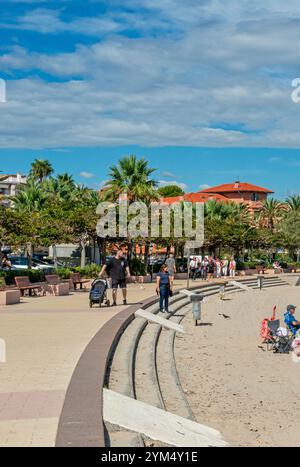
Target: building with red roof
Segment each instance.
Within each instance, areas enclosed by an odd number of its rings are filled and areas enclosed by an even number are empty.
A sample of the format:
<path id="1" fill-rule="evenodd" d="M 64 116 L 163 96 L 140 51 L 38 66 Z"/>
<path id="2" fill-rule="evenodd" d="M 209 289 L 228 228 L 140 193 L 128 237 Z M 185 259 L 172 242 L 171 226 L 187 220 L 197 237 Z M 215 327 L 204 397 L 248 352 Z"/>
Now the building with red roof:
<path id="1" fill-rule="evenodd" d="M 207 203 L 210 199 L 221 202 L 234 202 L 247 204 L 252 211 L 261 210 L 263 200 L 266 200 L 269 194 L 274 194 L 271 190 L 248 183 L 237 181 L 229 184 L 223 184 L 218 186 L 207 188 L 199 192 L 186 194 L 185 195 L 172 198 L 164 198 L 163 201 L 169 204 L 185 201 L 194 203 L 199 202 Z"/>
<path id="2" fill-rule="evenodd" d="M 244 182 L 237 181 L 230 184 L 223 184 L 215 187 L 211 187 L 201 191 L 200 193 L 205 194 L 221 195 L 230 201 L 239 203 L 243 203 L 249 205 L 250 209 L 255 210 L 261 209 L 262 203 L 264 201 L 267 199 L 268 195 L 275 193 L 268 189 L 259 186 Z"/>

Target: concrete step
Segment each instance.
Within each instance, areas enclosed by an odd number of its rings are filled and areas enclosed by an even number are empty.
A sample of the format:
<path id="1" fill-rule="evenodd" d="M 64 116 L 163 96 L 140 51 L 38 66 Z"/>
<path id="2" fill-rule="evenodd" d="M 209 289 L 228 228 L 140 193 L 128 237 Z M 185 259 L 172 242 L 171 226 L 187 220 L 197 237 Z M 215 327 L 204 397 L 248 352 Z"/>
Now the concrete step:
<path id="1" fill-rule="evenodd" d="M 121 448 L 124 447 L 135 448 L 140 447 L 144 447 L 143 439 L 142 438 L 139 434 L 126 430 L 119 430 L 117 431 L 111 431 L 109 437 L 110 438 L 108 447 L 117 447 Z"/>
<path id="2" fill-rule="evenodd" d="M 118 392 L 129 397 L 135 397 L 134 388 L 134 374 L 133 374 L 136 349 L 137 344 L 142 334 L 148 323 L 145 319 L 139 318 L 135 318 L 123 333 L 115 350 L 109 371 L 108 381 L 108 385 L 111 390 Z"/>
<path id="3" fill-rule="evenodd" d="M 211 428 L 194 422 L 170 413 L 139 401 L 121 395 L 108 390 L 104 389 L 104 421 L 123 428 L 127 431 L 132 431 L 143 434 L 145 437 L 158 441 L 167 445 L 178 447 L 226 447 L 227 445 L 222 438 L 218 431 Z"/>
<path id="4" fill-rule="evenodd" d="M 139 342 L 135 360 L 134 382 L 135 388 L 136 399 L 140 401 L 158 408 L 165 409 L 156 373 L 156 347 L 161 328 L 161 326 L 153 323 L 150 323 L 145 329 L 141 337 Z"/>
<path id="5" fill-rule="evenodd" d="M 165 408 L 168 412 L 176 414 L 184 418 L 195 420 L 195 417 L 184 394 L 177 371 L 174 353 L 174 345 L 176 333 L 170 330 L 162 329 L 158 341 L 156 356 L 157 374 L 161 392 Z M 191 313 L 191 305 L 187 305 L 178 311 L 169 319 L 178 325 L 188 313 Z"/>

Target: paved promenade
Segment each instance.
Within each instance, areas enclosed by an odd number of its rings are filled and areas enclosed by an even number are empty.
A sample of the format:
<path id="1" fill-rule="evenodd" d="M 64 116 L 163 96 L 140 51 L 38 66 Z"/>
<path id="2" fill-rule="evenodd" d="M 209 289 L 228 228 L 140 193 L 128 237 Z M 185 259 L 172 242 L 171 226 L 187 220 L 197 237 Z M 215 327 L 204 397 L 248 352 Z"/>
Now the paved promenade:
<path id="1" fill-rule="evenodd" d="M 68 386 L 77 363 L 86 346 L 106 322 L 125 307 L 89 309 L 87 292 L 77 292 L 67 297 L 42 297 L 24 298 L 19 306 L 0 307 L 0 338 L 5 340 L 7 349 L 7 362 L 0 365 L 0 447 L 21 446 L 29 447 L 54 446 L 59 418 Z M 148 297 L 155 295 L 155 284 L 146 284 L 142 287 L 132 284 L 129 288 L 129 296 L 128 305 L 138 303 Z M 185 287 L 185 281 L 177 281 L 176 288 Z M 120 294 L 119 301 L 123 302 Z"/>

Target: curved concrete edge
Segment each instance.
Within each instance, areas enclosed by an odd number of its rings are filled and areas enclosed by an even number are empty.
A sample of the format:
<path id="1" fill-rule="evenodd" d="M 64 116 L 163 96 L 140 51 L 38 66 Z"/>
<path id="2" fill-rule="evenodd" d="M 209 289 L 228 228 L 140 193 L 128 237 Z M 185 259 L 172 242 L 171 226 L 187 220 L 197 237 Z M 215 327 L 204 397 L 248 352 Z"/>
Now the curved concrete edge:
<path id="1" fill-rule="evenodd" d="M 135 312 L 140 308 L 141 303 L 127 308 L 119 313 L 106 323 L 94 337 L 90 342 L 81 356 L 72 376 L 66 395 L 62 411 L 60 416 L 56 438 L 55 447 L 105 447 L 105 429 L 103 421 L 103 389 L 105 382 L 107 368 L 112 354 L 122 334 L 126 328 L 133 320 Z M 151 306 L 157 302 L 157 296 L 142 301 L 145 309 Z"/>
<path id="2" fill-rule="evenodd" d="M 105 382 L 107 367 L 118 341 L 124 330 L 133 321 L 135 312 L 142 306 L 138 304 L 120 312 L 104 325 L 89 343 L 81 356 L 72 376 L 66 395 L 62 411 L 60 416 L 55 445 L 57 447 L 105 447 L 105 428 L 103 420 L 103 390 Z M 210 284 L 206 283 L 189 288 L 191 290 L 199 290 L 220 285 L 219 281 L 215 281 Z M 157 295 L 143 301 L 142 308 L 146 309 L 157 303 Z M 181 290 L 177 290 L 174 295 L 178 295 Z"/>

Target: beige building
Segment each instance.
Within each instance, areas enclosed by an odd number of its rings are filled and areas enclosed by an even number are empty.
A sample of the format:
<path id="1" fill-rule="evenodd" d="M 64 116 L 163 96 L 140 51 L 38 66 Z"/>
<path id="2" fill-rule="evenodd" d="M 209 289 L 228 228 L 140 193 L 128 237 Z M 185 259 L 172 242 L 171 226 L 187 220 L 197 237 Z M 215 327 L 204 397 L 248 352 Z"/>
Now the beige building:
<path id="1" fill-rule="evenodd" d="M 27 177 L 18 173 L 16 174 L 9 174 L 11 175 L 0 174 L 0 200 L 1 204 L 9 205 L 11 202 L 8 197 L 14 196 L 21 185 L 26 183 L 27 179 Z"/>

